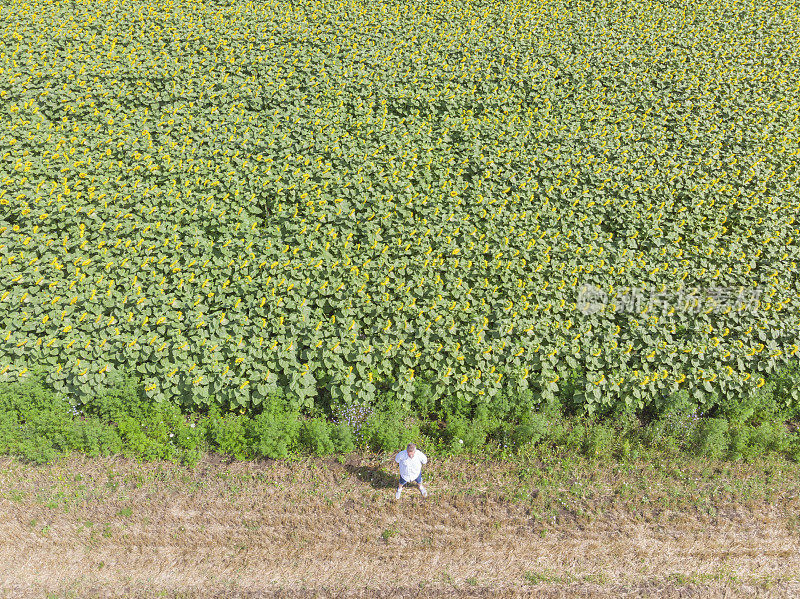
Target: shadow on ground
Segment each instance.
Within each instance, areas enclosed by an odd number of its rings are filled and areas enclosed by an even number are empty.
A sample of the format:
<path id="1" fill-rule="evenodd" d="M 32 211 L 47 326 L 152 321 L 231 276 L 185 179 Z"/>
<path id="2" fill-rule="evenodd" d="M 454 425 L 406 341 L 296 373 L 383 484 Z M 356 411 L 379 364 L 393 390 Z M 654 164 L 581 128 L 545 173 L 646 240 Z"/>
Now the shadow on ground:
<path id="1" fill-rule="evenodd" d="M 350 465 L 346 465 L 345 468 L 350 474 L 355 476 L 362 481 L 370 484 L 373 488 L 377 489 L 396 488 L 399 480 L 399 476 L 396 477 L 389 474 L 379 466 L 372 466 L 364 465 L 360 466 Z"/>

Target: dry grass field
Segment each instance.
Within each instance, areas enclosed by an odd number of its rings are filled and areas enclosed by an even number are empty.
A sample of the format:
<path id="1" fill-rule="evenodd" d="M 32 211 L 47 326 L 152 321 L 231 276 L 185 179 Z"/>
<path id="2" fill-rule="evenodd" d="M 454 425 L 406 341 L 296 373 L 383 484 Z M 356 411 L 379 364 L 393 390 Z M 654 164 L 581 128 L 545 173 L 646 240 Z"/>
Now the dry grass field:
<path id="1" fill-rule="evenodd" d="M 48 466 L 33 466 L 11 458 L 0 458 L 0 596 L 11 598 L 42 597 L 457 597 L 800 597 L 800 466 L 783 463 L 740 464 L 640 459 L 626 464 L 551 457 L 534 459 L 524 465 L 465 459 L 432 460 L 425 471 L 430 496 L 424 500 L 411 488 L 396 502 L 391 456 L 352 455 L 344 459 L 311 459 L 294 462 L 225 462 L 209 455 L 193 470 L 170 464 L 71 456 Z"/>

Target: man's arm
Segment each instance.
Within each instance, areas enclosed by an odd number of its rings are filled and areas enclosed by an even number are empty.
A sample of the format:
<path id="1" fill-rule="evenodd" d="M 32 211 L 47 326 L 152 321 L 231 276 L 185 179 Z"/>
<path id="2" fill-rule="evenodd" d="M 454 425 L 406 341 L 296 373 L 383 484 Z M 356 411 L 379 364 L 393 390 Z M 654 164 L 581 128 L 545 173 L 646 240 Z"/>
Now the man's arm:
<path id="1" fill-rule="evenodd" d="M 397 453 L 395 457 L 395 461 L 398 463 L 400 463 L 402 459 L 401 454 L 406 450 L 401 450 L 401 451 Z"/>
<path id="2" fill-rule="evenodd" d="M 423 464 L 427 464 L 427 462 L 428 460 L 426 455 L 420 451 L 420 462 Z"/>

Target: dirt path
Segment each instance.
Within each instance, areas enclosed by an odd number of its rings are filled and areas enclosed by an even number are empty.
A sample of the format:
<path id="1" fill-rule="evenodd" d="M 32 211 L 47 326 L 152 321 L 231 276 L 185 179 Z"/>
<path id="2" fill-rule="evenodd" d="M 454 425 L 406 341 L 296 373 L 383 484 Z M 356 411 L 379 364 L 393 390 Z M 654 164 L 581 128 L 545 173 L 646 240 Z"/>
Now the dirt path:
<path id="1" fill-rule="evenodd" d="M 389 460 L 353 455 L 345 463 L 320 459 L 291 464 L 203 462 L 193 471 L 166 464 L 138 464 L 124 460 L 72 458 L 41 468 L 5 458 L 0 461 L 0 591 L 3 597 L 221 597 L 413 597 L 446 596 L 630 597 L 649 596 L 679 597 L 800 596 L 800 524 L 793 470 L 756 487 L 732 483 L 764 474 L 756 471 L 734 472 L 709 478 L 715 489 L 728 485 L 736 497 L 707 493 L 708 488 L 684 483 L 683 496 L 664 484 L 665 495 L 650 485 L 652 497 L 618 492 L 643 477 L 634 470 L 587 475 L 580 495 L 556 472 L 532 482 L 513 466 L 453 460 L 433 465 L 428 471 L 430 496 L 426 501 L 412 488 L 396 503 Z M 770 495 L 767 502 L 753 488 Z"/>

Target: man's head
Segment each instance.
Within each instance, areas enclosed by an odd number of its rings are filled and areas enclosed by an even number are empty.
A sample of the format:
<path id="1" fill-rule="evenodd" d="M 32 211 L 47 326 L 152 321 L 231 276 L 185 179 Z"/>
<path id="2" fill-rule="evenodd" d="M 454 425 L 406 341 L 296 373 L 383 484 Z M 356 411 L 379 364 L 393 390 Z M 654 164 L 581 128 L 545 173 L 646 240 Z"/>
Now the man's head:
<path id="1" fill-rule="evenodd" d="M 415 444 L 411 443 L 409 443 L 407 447 L 407 453 L 410 458 L 413 458 L 416 448 Z"/>

